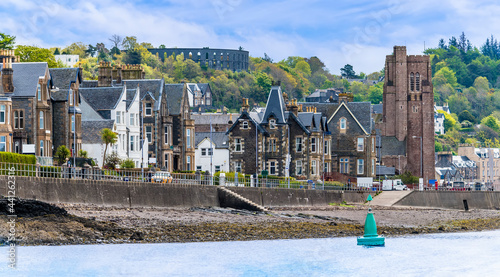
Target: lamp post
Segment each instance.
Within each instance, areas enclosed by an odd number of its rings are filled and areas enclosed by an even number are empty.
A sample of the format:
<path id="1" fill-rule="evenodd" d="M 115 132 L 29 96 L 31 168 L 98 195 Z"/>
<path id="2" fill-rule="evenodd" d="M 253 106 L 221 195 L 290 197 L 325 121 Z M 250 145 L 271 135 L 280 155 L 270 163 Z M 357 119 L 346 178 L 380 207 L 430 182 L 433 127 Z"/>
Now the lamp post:
<path id="1" fill-rule="evenodd" d="M 420 140 L 420 146 L 421 150 L 420 161 L 420 175 L 422 179 L 423 177 L 423 140 L 421 136 L 412 136 L 412 138 L 419 138 Z"/>
<path id="2" fill-rule="evenodd" d="M 144 103 L 142 100 L 140 107 L 141 123 L 140 129 L 141 135 L 141 176 L 143 183 L 144 181 L 144 148 L 143 150 L 144 142 L 144 136 L 143 121 L 144 117 L 143 112 L 143 107 Z"/>
<path id="3" fill-rule="evenodd" d="M 211 181 L 211 185 L 213 185 L 213 154 L 214 154 L 212 142 L 213 142 L 212 131 L 212 115 L 210 112 L 210 150 L 210 171 Z"/>

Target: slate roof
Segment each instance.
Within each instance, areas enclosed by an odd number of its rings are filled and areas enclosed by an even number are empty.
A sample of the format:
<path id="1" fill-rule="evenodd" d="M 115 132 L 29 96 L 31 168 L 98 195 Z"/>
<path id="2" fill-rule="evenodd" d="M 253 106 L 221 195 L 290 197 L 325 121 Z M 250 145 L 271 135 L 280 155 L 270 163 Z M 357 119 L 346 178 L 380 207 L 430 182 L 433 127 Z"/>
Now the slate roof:
<path id="1" fill-rule="evenodd" d="M 184 84 L 165 84 L 164 88 L 164 92 L 166 95 L 168 110 L 171 115 L 179 115 L 181 110 L 181 105 Z"/>
<path id="2" fill-rule="evenodd" d="M 85 80 L 80 84 L 80 88 L 97 88 L 98 86 L 98 81 L 94 80 Z"/>
<path id="3" fill-rule="evenodd" d="M 369 133 L 371 132 L 373 127 L 371 117 L 371 102 L 348 102 L 346 105 L 351 112 L 356 118 L 362 127 Z M 298 103 L 303 105 L 303 109 L 305 110 L 305 107 L 317 107 L 317 112 L 321 113 L 329 119 L 333 115 L 340 105 L 335 103 Z"/>
<path id="4" fill-rule="evenodd" d="M 49 70 L 51 77 L 53 85 L 53 86 L 58 88 L 61 90 L 68 90 L 70 87 L 71 83 L 76 81 L 78 77 L 81 84 L 82 79 L 81 78 L 80 69 L 78 68 L 50 68 Z"/>
<path id="5" fill-rule="evenodd" d="M 11 97 L 36 97 L 37 85 L 40 77 L 44 77 L 48 69 L 48 66 L 46 62 L 29 62 L 25 63 L 12 63 L 13 75 L 13 79 L 14 91 Z M 0 70 L 4 67 L 0 64 Z M 1 89 L 3 93 L 3 88 L 1 88 Z"/>
<path id="6" fill-rule="evenodd" d="M 205 94 L 209 88 L 209 86 L 210 88 L 209 83 L 198 83 L 198 87 L 199 87 L 202 93 L 202 95 L 206 95 Z"/>
<path id="7" fill-rule="evenodd" d="M 81 95 L 85 98 L 87 102 L 93 109 L 97 111 L 102 110 L 113 110 L 119 100 L 121 95 L 123 91 L 123 87 L 100 87 L 98 88 L 80 88 L 79 91 Z"/>
<path id="8" fill-rule="evenodd" d="M 101 144 L 102 142 L 100 132 L 102 129 L 107 128 L 113 130 L 114 120 L 95 120 L 93 121 L 82 121 L 82 143 L 85 144 Z"/>
<path id="9" fill-rule="evenodd" d="M 66 90 L 58 90 L 60 91 L 55 91 L 51 93 L 51 99 L 55 101 L 67 101 L 68 99 L 68 91 Z"/>
<path id="10" fill-rule="evenodd" d="M 394 167 L 390 167 L 379 165 L 377 165 L 376 168 L 376 175 L 384 176 L 383 175 L 391 176 L 395 175 L 395 169 Z"/>
<path id="11" fill-rule="evenodd" d="M 261 123 L 268 124 L 268 119 L 272 114 L 276 119 L 276 124 L 283 124 L 287 122 L 284 116 L 285 106 L 284 100 L 282 95 L 280 86 L 272 86 L 267 102 L 265 111 Z"/>
<path id="12" fill-rule="evenodd" d="M 137 89 L 136 88 L 132 89 L 128 89 L 128 85 L 126 91 L 126 110 L 128 111 L 130 108 L 137 93 Z"/>
<path id="13" fill-rule="evenodd" d="M 381 139 L 381 155 L 384 156 L 389 155 L 393 155 L 395 156 L 400 155 L 405 156 L 406 154 L 406 141 L 400 141 L 395 137 L 390 137 L 382 136 Z"/>
<path id="14" fill-rule="evenodd" d="M 195 145 L 197 146 L 206 138 L 210 139 L 211 138 L 214 145 L 214 148 L 228 148 L 229 145 L 228 140 L 228 135 L 224 132 L 212 132 L 212 134 L 209 133 L 211 132 L 196 132 L 195 135 Z"/>
<path id="15" fill-rule="evenodd" d="M 103 117 L 88 104 L 84 96 L 82 94 L 81 99 L 81 101 L 79 107 L 82 113 L 82 121 L 86 121 L 103 120 Z"/>
<path id="16" fill-rule="evenodd" d="M 191 114 L 191 119 L 195 120 L 195 125 L 210 125 L 210 119 L 213 125 L 218 124 L 226 124 L 230 121 L 231 117 L 233 122 L 241 115 L 237 113 L 227 114 L 217 114 L 211 113 L 199 114 L 193 113 L 195 114 Z"/>
<path id="17" fill-rule="evenodd" d="M 372 104 L 373 113 L 376 114 L 383 114 L 383 104 Z"/>

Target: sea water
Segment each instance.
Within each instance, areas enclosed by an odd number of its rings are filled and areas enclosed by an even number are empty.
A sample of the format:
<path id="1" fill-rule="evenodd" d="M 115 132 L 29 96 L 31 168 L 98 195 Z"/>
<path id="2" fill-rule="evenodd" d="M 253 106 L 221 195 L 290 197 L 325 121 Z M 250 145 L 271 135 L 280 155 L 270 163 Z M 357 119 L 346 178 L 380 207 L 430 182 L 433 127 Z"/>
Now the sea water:
<path id="1" fill-rule="evenodd" d="M 8 268 L 8 247 L 0 247 L 0 276 L 482 276 L 500 276 L 500 230 L 493 231 L 421 235 L 387 238 L 385 247 L 368 247 L 358 246 L 355 237 L 318 239 L 249 241 L 185 243 L 94 245 L 16 247 L 17 262 L 15 271 Z"/>

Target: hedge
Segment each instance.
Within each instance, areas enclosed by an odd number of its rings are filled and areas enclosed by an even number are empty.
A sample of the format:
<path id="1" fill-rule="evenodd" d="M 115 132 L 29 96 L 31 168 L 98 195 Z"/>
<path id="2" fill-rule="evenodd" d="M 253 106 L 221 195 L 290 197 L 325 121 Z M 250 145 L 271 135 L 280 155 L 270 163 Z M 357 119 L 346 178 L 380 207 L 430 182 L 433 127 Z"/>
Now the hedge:
<path id="1" fill-rule="evenodd" d="M 8 163 L 29 164 L 36 164 L 36 157 L 33 155 L 27 155 L 14 153 L 6 152 L 0 152 L 0 162 Z"/>

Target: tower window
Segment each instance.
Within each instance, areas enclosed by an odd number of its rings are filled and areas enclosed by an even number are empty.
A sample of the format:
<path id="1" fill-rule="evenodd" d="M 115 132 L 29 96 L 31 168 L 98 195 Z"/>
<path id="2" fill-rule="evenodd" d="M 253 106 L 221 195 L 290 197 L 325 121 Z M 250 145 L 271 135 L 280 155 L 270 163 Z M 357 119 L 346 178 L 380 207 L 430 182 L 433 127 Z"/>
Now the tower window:
<path id="1" fill-rule="evenodd" d="M 415 87 L 415 80 L 413 71 L 410 75 L 410 90 L 413 91 L 414 91 Z"/>
<path id="2" fill-rule="evenodd" d="M 420 76 L 418 72 L 416 74 L 416 91 L 420 91 Z"/>

